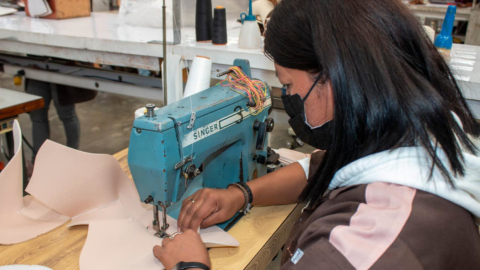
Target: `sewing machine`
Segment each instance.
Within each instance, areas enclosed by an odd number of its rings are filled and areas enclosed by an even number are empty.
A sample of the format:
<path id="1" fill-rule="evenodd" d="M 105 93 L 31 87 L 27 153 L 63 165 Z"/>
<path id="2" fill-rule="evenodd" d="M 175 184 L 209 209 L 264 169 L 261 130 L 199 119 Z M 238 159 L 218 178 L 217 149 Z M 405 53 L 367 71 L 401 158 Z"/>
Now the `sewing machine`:
<path id="1" fill-rule="evenodd" d="M 158 109 L 151 104 L 147 105 L 146 115 L 135 119 L 130 140 L 128 159 L 130 169 L 141 199 L 154 205 L 154 228 L 160 237 L 166 236 L 167 225 L 165 212 L 173 218 L 178 218 L 182 201 L 201 188 L 226 188 L 229 184 L 240 181 L 249 181 L 267 173 L 268 154 L 266 145 L 268 133 L 273 130 L 273 120 L 267 118 L 271 104 L 270 93 L 264 102 L 263 109 L 258 115 L 251 110 L 252 105 L 247 98 L 225 86 L 217 85 L 201 92 Z M 239 66 L 249 78 L 251 75 L 248 61 L 236 59 L 233 66 Z M 162 207 L 163 225 L 160 226 L 158 218 L 158 207 Z M 224 229 L 228 222 L 219 225 Z"/>

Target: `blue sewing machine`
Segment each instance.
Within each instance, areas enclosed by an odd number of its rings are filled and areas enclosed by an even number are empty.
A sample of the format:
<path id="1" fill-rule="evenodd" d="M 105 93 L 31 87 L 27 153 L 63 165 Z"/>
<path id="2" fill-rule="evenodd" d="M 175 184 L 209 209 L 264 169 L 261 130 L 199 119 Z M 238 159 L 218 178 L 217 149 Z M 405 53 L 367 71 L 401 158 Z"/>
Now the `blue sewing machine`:
<path id="1" fill-rule="evenodd" d="M 229 184 L 240 181 L 249 181 L 267 173 L 267 132 L 273 131 L 273 120 L 267 118 L 271 104 L 269 89 L 262 111 L 257 115 L 253 115 L 249 99 L 224 86 L 217 85 L 189 97 L 155 110 L 153 105 L 147 105 L 147 115 L 135 119 L 130 140 L 128 162 L 133 178 L 141 199 L 154 205 L 154 227 L 159 237 L 165 237 L 167 226 L 165 212 L 174 218 L 178 218 L 182 201 L 201 188 L 226 188 Z M 239 66 L 247 76 L 251 76 L 249 63 L 245 60 L 235 60 L 234 66 Z M 158 206 L 162 207 L 163 225 L 159 226 L 158 213 Z M 228 222 L 219 225 L 224 229 Z"/>

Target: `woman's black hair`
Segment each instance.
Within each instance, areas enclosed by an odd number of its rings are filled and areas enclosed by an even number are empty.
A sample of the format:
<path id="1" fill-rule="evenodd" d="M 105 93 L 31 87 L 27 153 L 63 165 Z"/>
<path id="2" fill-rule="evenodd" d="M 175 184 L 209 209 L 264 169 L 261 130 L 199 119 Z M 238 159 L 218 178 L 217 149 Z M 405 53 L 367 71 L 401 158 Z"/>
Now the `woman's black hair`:
<path id="1" fill-rule="evenodd" d="M 422 27 L 406 5 L 398 0 L 345 0 L 341 1 L 323 0 L 283 0 L 274 9 L 265 35 L 265 54 L 282 67 L 303 70 L 322 75 L 330 82 L 333 89 L 334 113 L 331 148 L 327 151 L 319 168 L 300 196 L 300 200 L 318 202 L 327 189 L 335 173 L 347 164 L 371 154 L 406 146 L 418 145 L 425 149 L 432 161 L 431 174 L 436 166 L 448 182 L 454 186 L 448 165 L 455 176 L 464 174 L 462 149 L 476 155 L 477 149 L 468 135 L 477 138 L 480 134 L 480 127 L 470 111 L 448 66 L 426 35 Z M 436 153 L 439 146 L 448 158 L 449 164 L 442 164 Z M 452 112 L 460 118 L 462 126 L 456 122 Z"/>

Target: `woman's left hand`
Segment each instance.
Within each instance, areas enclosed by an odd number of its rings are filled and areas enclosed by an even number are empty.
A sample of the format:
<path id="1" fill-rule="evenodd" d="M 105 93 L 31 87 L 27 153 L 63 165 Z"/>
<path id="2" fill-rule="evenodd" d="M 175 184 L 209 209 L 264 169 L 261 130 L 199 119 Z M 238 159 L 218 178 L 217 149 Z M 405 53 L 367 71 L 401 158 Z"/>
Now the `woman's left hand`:
<path id="1" fill-rule="evenodd" d="M 199 234 L 196 231 L 188 230 L 180 234 L 175 235 L 173 239 L 168 238 L 164 238 L 161 246 L 155 246 L 153 250 L 154 256 L 160 260 L 164 267 L 168 270 L 172 269 L 177 264 L 182 261 L 187 262 L 197 262 L 202 263 L 211 268 L 210 259 L 206 248 Z"/>

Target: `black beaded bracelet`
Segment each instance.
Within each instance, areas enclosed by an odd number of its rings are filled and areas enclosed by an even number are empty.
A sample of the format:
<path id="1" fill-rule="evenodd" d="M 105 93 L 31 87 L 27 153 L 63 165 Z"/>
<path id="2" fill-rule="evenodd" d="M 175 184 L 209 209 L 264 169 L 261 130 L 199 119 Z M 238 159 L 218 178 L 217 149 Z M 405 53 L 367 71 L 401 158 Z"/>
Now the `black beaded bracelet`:
<path id="1" fill-rule="evenodd" d="M 245 200 L 244 204 L 241 210 L 238 211 L 241 213 L 246 214 L 250 211 L 251 205 L 250 201 L 249 194 L 246 188 L 238 182 L 236 183 L 229 184 L 227 188 L 231 186 L 235 186 L 241 190 L 243 192 Z"/>
<path id="2" fill-rule="evenodd" d="M 247 184 L 248 183 L 242 182 L 237 182 L 245 188 L 248 193 L 249 200 L 249 204 L 252 204 L 253 200 L 253 194 L 251 190 Z"/>
<path id="3" fill-rule="evenodd" d="M 206 265 L 202 263 L 196 262 L 185 262 L 181 261 L 177 265 L 176 264 L 172 270 L 184 270 L 193 268 L 197 268 L 205 270 L 210 270 L 210 268 Z"/>

